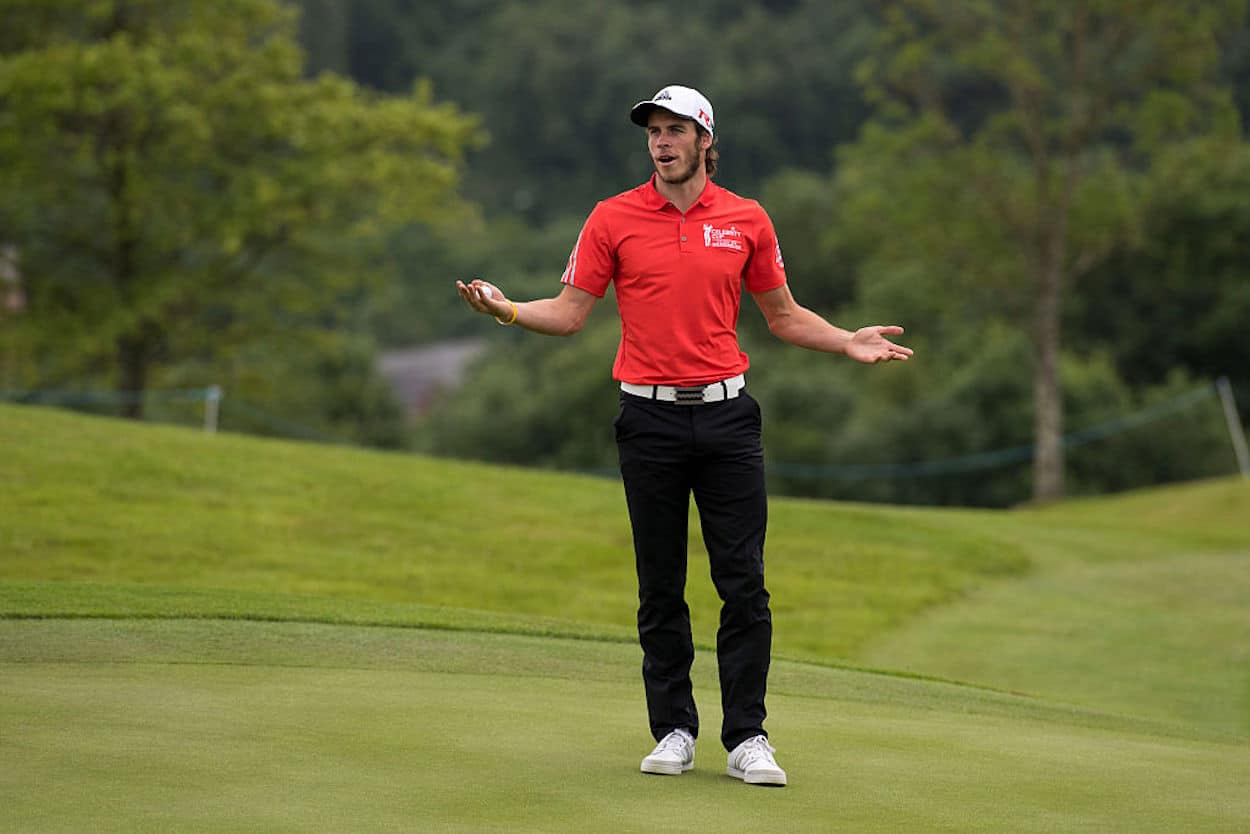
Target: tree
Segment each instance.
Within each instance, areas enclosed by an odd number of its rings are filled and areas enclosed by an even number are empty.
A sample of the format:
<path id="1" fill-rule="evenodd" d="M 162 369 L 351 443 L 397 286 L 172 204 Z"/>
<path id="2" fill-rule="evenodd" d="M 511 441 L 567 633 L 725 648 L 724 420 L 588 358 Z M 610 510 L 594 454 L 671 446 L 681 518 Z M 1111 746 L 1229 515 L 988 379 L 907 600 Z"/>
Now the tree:
<path id="1" fill-rule="evenodd" d="M 1061 323 L 1066 294 L 1120 242 L 1137 234 L 1151 160 L 1173 143 L 1206 134 L 1236 135 L 1238 119 L 1229 92 L 1219 85 L 1218 33 L 1242 21 L 1246 5 L 1241 0 L 1168 2 L 1148 0 L 978 0 L 894 0 L 887 5 L 880 53 L 861 72 L 878 113 L 855 147 L 843 153 L 839 180 L 859 215 L 862 231 L 886 238 L 874 257 L 894 263 L 924 264 L 933 277 L 928 293 L 956 299 L 947 315 L 973 323 L 976 308 L 996 307 L 1026 327 L 1031 340 L 1034 454 L 1033 493 L 1036 500 L 1051 500 L 1064 494 L 1063 397 L 1060 381 Z"/>
<path id="2" fill-rule="evenodd" d="M 430 222 L 460 209 L 454 190 L 464 150 L 479 140 L 476 122 L 451 106 L 434 104 L 429 88 L 418 84 L 408 96 L 371 94 L 330 73 L 305 80 L 294 11 L 273 0 L 61 0 L 45 3 L 0 0 L 6 30 L 0 43 L 0 215 L 10 242 L 18 247 L 27 296 L 26 331 L 45 383 L 86 375 L 108 375 L 128 398 L 125 414 L 139 416 L 153 369 L 263 335 L 305 326 L 332 328 L 348 322 L 378 266 L 376 242 L 386 230 L 404 222 Z"/>
<path id="3" fill-rule="evenodd" d="M 1178 146 L 1159 158 L 1152 169 L 1153 193 L 1145 200 L 1143 232 L 1140 243 L 1113 253 L 1090 277 L 1078 304 L 1072 305 L 1066 326 L 1074 326 L 1079 339 L 1098 344 L 1112 355 L 1122 376 L 1133 385 L 1156 384 L 1179 368 L 1202 380 L 1225 376 L 1241 386 L 1250 381 L 1250 261 L 1245 256 L 1250 247 L 1250 143 L 1201 141 Z M 1250 402 L 1242 402 L 1243 414 L 1250 415 Z"/>

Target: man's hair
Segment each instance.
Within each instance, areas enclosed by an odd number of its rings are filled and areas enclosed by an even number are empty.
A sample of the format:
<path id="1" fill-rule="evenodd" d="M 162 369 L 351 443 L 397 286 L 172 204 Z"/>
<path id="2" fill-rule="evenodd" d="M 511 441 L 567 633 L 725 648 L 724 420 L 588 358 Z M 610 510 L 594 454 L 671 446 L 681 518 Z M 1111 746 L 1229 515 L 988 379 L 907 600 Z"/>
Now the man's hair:
<path id="1" fill-rule="evenodd" d="M 710 179 L 716 175 L 719 152 L 716 146 L 716 140 L 714 134 L 712 138 L 712 143 L 705 152 L 705 169 L 707 177 Z M 701 137 L 708 134 L 707 130 L 696 122 L 697 136 Z"/>

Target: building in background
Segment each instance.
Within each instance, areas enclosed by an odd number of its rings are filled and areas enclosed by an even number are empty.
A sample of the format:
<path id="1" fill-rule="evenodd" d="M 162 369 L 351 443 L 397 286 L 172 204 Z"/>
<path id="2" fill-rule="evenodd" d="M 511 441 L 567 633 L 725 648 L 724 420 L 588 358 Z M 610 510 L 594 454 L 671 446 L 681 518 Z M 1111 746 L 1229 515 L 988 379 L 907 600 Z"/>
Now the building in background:
<path id="1" fill-rule="evenodd" d="M 467 369 L 487 348 L 483 340 L 449 340 L 414 348 L 385 352 L 379 358 L 378 370 L 391 387 L 409 419 L 414 419 L 427 411 L 439 396 L 461 385 Z"/>

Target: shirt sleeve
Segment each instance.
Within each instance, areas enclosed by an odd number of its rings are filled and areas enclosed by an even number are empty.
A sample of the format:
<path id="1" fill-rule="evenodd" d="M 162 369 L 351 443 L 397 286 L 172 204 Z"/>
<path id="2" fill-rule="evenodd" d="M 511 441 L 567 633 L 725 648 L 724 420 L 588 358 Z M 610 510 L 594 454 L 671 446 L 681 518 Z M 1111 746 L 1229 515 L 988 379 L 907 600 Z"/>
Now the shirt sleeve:
<path id="1" fill-rule="evenodd" d="M 783 286 L 786 282 L 785 268 L 778 240 L 771 220 L 763 208 L 759 206 L 759 231 L 751 257 L 745 273 L 745 286 L 747 291 L 754 293 L 764 292 Z"/>
<path id="2" fill-rule="evenodd" d="M 571 253 L 560 283 L 589 292 L 597 297 L 603 297 L 616 271 L 616 258 L 607 223 L 608 212 L 601 201 L 591 213 L 584 224 Z"/>

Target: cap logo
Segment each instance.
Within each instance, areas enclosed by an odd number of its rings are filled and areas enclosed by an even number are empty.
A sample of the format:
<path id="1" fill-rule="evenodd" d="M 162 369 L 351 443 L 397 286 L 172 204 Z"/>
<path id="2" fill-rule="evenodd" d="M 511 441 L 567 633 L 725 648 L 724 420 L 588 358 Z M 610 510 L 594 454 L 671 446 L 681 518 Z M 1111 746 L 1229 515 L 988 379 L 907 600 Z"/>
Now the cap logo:
<path id="1" fill-rule="evenodd" d="M 714 129 L 714 119 L 712 105 L 700 92 L 694 89 L 671 83 L 655 92 L 652 98 L 640 101 L 630 110 L 630 118 L 635 124 L 646 127 L 653 110 L 664 109 L 679 117 L 692 121 L 699 130 L 703 130 L 710 134 Z"/>

